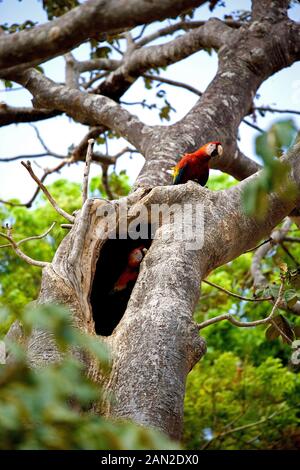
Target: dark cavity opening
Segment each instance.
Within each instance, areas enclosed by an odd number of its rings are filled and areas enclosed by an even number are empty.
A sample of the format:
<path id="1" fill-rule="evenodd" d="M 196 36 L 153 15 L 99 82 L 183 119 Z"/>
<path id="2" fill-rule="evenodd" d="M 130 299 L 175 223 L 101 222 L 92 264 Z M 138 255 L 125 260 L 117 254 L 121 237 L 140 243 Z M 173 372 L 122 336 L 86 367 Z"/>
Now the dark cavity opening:
<path id="1" fill-rule="evenodd" d="M 96 334 L 104 336 L 110 336 L 120 321 L 124 314 L 136 280 L 129 280 L 126 284 L 126 288 L 121 290 L 116 290 L 116 285 L 119 285 L 120 277 L 128 267 L 128 259 L 129 255 L 133 250 L 142 246 L 147 249 L 150 247 L 152 241 L 151 236 L 151 225 L 143 230 L 143 238 L 139 238 L 135 240 L 130 238 L 124 239 L 119 238 L 115 239 L 108 239 L 102 248 L 97 263 L 90 298 Z"/>

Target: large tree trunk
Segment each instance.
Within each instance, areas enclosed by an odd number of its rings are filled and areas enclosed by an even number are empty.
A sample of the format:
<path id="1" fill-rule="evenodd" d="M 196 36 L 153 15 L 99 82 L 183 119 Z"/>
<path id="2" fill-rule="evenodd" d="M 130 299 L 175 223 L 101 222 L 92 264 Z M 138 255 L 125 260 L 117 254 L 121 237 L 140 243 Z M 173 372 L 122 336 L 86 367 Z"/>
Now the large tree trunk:
<path id="1" fill-rule="evenodd" d="M 246 184 L 251 184 L 252 177 L 232 189 L 213 193 L 192 182 L 183 185 L 138 189 L 125 199 L 109 202 L 99 199 L 89 199 L 78 213 L 73 227 L 61 244 L 51 264 L 44 268 L 41 291 L 38 299 L 40 303 L 60 303 L 69 307 L 79 328 L 94 335 L 96 327 L 101 334 L 101 324 L 111 325 L 111 331 L 98 337 L 109 346 L 112 357 L 112 367 L 108 377 L 102 377 L 94 363 L 86 363 L 87 371 L 113 399 L 105 401 L 101 408 L 96 404 L 94 409 L 107 415 L 129 418 L 140 424 L 156 427 L 176 439 L 181 437 L 186 376 L 205 351 L 205 344 L 192 317 L 198 297 L 201 280 L 214 268 L 233 259 L 268 234 L 276 224 L 295 206 L 295 201 L 281 201 L 271 195 L 269 199 L 268 213 L 262 222 L 244 216 L 241 200 L 241 194 Z M 118 259 L 113 254 L 118 251 L 117 245 L 125 240 L 109 239 L 114 228 L 115 206 L 119 215 L 116 223 L 124 228 L 124 218 L 129 224 L 141 213 L 142 207 L 149 209 L 158 204 L 164 204 L 171 208 L 171 219 L 164 219 L 156 230 L 154 239 L 141 265 L 140 273 L 121 321 L 114 319 L 114 310 L 108 311 L 104 299 L 107 292 L 100 281 L 105 279 L 107 266 L 101 262 L 105 248 L 110 243 L 108 262 L 112 259 L 117 270 Z M 31 361 L 35 366 L 57 359 L 57 353 L 51 337 L 36 329 L 28 344 Z M 299 169 L 296 164 L 299 152 L 299 144 L 288 157 L 293 169 L 293 181 L 300 181 Z M 183 239 L 181 234 L 182 224 L 191 223 L 193 236 Z M 192 217 L 179 220 L 176 216 L 182 209 L 184 214 L 192 206 Z M 120 206 L 125 204 L 129 205 L 125 217 Z M 142 224 L 151 222 L 147 215 Z"/>
<path id="2" fill-rule="evenodd" d="M 299 26 L 287 17 L 288 0 L 253 0 L 252 20 L 240 23 L 235 30 L 221 20 L 213 19 L 166 44 L 142 48 L 140 44 L 122 58 L 121 65 L 111 63 L 112 71 L 94 94 L 72 88 L 72 84 L 59 85 L 28 66 L 66 51 L 89 36 L 78 27 L 74 38 L 65 43 L 64 38 L 72 33 L 69 27 L 77 12 L 79 25 L 89 24 L 100 1 L 91 1 L 56 20 L 53 29 L 51 24 L 38 28 L 41 32 L 50 30 L 59 40 L 49 45 L 48 36 L 34 34 L 35 30 L 18 33 L 17 38 L 7 35 L 0 40 L 0 65 L 3 75 L 23 85 L 34 97 L 34 105 L 40 107 L 39 120 L 47 114 L 64 112 L 80 123 L 112 129 L 130 142 L 145 158 L 145 164 L 132 193 L 121 201 L 88 200 L 76 215 L 74 225 L 59 247 L 53 260 L 43 271 L 42 284 L 38 302 L 64 304 L 71 309 L 77 327 L 95 336 L 109 345 L 112 357 L 112 368 L 108 377 L 103 377 L 94 363 L 86 363 L 86 370 L 113 399 L 95 406 L 95 410 L 109 415 L 129 418 L 138 423 L 155 427 L 179 440 L 181 434 L 186 375 L 205 352 L 205 344 L 192 317 L 198 297 L 201 280 L 213 269 L 233 259 L 265 237 L 298 204 L 298 200 L 282 200 L 279 194 L 270 194 L 267 213 L 263 221 L 245 216 L 241 201 L 241 193 L 258 175 L 251 176 L 260 166 L 241 153 L 237 146 L 237 132 L 241 121 L 251 110 L 253 99 L 259 87 L 268 77 L 299 59 Z M 218 49 L 219 66 L 216 76 L 191 111 L 181 120 L 169 127 L 146 125 L 110 97 L 118 99 L 141 74 L 154 67 L 162 67 L 187 57 L 202 48 Z M 111 239 L 110 232 L 115 210 L 122 215 L 121 205 L 126 203 L 129 209 L 124 220 L 131 222 L 142 207 L 149 208 L 156 204 L 166 204 L 174 215 L 157 226 L 152 244 L 143 240 L 149 249 L 140 267 L 140 273 L 124 312 L 109 308 L 107 279 L 118 269 L 118 257 L 132 245 L 123 240 Z M 170 186 L 170 169 L 184 152 L 194 150 L 210 140 L 221 140 L 224 147 L 224 156 L 215 160 L 214 167 L 231 174 L 243 182 L 226 191 L 212 192 L 191 182 L 184 185 Z M 124 15 L 115 13 L 106 2 L 106 16 L 98 13 L 93 28 L 105 27 L 107 32 L 133 26 L 145 20 L 140 1 L 131 0 L 137 15 L 125 8 L 128 2 L 118 1 Z M 36 329 L 27 343 L 32 365 L 40 365 L 59 358 L 51 336 Z M 175 2 L 145 2 L 150 20 L 170 15 Z M 290 178 L 299 189 L 300 178 L 299 161 L 300 146 L 299 142 L 287 157 L 291 168 Z M 11 123 L 17 113 L 25 121 L 36 112 L 9 108 L 1 112 L 3 123 Z M 179 13 L 186 7 L 202 4 L 201 0 L 183 0 L 177 4 Z M 183 239 L 177 236 L 185 225 L 190 226 L 194 239 Z M 77 73 L 89 70 L 91 61 L 77 62 Z M 187 213 L 192 208 L 192 215 L 179 226 L 175 215 Z M 8 69 L 6 58 L 15 47 L 18 53 Z M 151 222 L 147 214 L 141 222 L 147 227 Z M 37 43 L 28 53 L 28 44 Z M 124 228 L 123 219 L 116 222 Z"/>

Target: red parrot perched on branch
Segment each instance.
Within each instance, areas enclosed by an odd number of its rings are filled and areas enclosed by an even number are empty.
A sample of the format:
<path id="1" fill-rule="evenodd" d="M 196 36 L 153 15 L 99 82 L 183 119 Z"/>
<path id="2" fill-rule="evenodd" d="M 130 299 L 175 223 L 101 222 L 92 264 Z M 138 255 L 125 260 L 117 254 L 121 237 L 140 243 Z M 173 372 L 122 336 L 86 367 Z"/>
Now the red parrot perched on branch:
<path id="1" fill-rule="evenodd" d="M 138 276 L 139 272 L 139 267 L 144 256 L 147 251 L 143 244 L 140 247 L 135 248 L 129 253 L 128 258 L 127 265 L 115 283 L 113 288 L 110 292 L 110 296 L 111 295 L 124 290 L 127 289 L 130 282 L 135 282 Z"/>
<path id="2" fill-rule="evenodd" d="M 194 181 L 198 183 L 202 186 L 205 186 L 209 176 L 209 162 L 212 157 L 219 156 L 223 155 L 223 149 L 221 143 L 217 141 L 213 142 L 210 142 L 199 148 L 196 152 L 184 155 L 175 167 L 173 167 L 173 185 L 183 184 L 190 180 Z"/>

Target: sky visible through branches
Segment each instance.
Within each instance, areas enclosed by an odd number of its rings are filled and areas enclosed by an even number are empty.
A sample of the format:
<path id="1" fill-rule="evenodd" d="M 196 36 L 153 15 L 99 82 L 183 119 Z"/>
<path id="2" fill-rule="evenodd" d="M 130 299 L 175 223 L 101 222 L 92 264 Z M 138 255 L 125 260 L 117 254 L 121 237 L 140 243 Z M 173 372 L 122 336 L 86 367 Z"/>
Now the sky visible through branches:
<path id="1" fill-rule="evenodd" d="M 256 102 L 257 106 L 273 106 L 277 108 L 300 110 L 300 63 L 296 64 L 278 73 L 265 82 L 260 89 Z M 213 52 L 211 56 L 202 51 L 168 67 L 161 75 L 190 85 L 203 92 L 217 71 L 217 55 Z M 69 146 L 78 143 L 88 131 L 86 127 L 72 121 L 67 117 L 57 117 L 36 124 L 47 146 L 56 153 L 66 154 Z M 171 113 L 171 123 L 183 117 L 198 99 L 197 95 L 183 89 L 162 84 L 159 88 L 146 90 L 141 77 L 121 99 L 125 102 L 139 102 L 145 99 L 149 103 L 154 103 L 157 89 L 165 90 L 169 101 L 176 111 Z M 0 129 L 0 159 L 20 154 L 41 153 L 43 150 L 35 134 L 34 129 L 27 124 L 5 126 Z M 23 201 L 29 199 L 35 188 L 34 183 L 25 173 L 19 161 L 8 163 L 0 163 L 0 198 L 6 199 L 16 197 Z M 1 0 L 0 5 L 1 22 L 22 22 L 29 19 L 41 23 L 46 22 L 46 14 L 37 0 Z M 4 91 L 3 84 L 0 89 L 0 100 L 12 106 L 31 106 L 31 95 L 27 90 Z M 118 159 L 116 166 L 117 172 L 126 169 L 131 181 L 135 180 L 143 164 L 143 158 L 135 154 L 131 160 L 127 154 Z M 240 148 L 250 157 L 255 158 L 254 139 L 258 132 L 242 123 L 240 127 Z M 60 57 L 42 64 L 47 76 L 58 82 L 64 81 L 64 59 Z M 65 177 L 74 181 L 81 181 L 83 168 L 83 163 L 70 166 L 65 166 L 60 174 L 52 174 L 47 180 L 47 184 L 60 177 Z M 129 111 L 135 113 L 147 124 L 161 124 L 157 111 L 143 108 L 139 105 L 128 105 Z M 232 1 L 226 2 L 226 8 L 216 7 L 212 15 L 223 18 L 224 14 L 237 10 L 250 10 L 250 1 L 243 0 L 239 2 Z M 268 114 L 263 118 L 258 115 L 256 125 L 267 130 L 276 119 L 293 118 L 300 127 L 300 116 L 292 116 L 288 114 Z M 126 140 L 109 140 L 109 153 L 114 154 L 126 145 Z M 89 53 L 89 46 L 85 44 L 74 50 L 75 57 L 80 60 L 88 59 Z M 195 20 L 206 20 L 211 16 L 207 4 L 197 9 Z M 43 168 L 54 166 L 58 161 L 47 157 L 39 161 Z M 295 20 L 300 20 L 300 5 L 294 5 L 289 14 Z M 166 22 L 149 25 L 147 34 L 162 26 Z M 92 165 L 91 176 L 99 174 L 99 166 Z M 171 37 L 164 37 L 151 44 L 157 44 L 168 41 Z M 120 57 L 116 51 L 114 58 Z M 105 152 L 104 144 L 102 151 Z"/>

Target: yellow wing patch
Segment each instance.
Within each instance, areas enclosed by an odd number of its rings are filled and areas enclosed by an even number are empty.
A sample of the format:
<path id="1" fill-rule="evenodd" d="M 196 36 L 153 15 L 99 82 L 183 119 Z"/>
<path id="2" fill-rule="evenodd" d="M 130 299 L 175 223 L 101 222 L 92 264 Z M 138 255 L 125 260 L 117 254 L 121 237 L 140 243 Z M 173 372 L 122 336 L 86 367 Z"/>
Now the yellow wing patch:
<path id="1" fill-rule="evenodd" d="M 171 168 L 172 172 L 173 180 L 175 180 L 179 173 L 179 169 L 177 165 Z"/>

